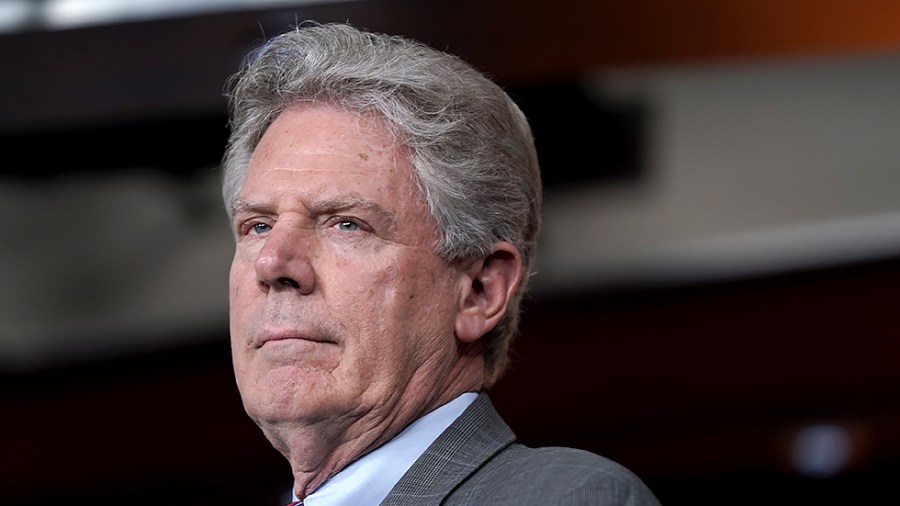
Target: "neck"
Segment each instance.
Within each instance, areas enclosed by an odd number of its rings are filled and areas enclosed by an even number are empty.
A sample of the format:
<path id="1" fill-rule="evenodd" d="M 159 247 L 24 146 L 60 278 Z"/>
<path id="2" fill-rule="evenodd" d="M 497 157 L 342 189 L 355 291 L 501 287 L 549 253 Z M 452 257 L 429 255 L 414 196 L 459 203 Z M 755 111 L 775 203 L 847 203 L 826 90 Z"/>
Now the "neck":
<path id="1" fill-rule="evenodd" d="M 442 382 L 434 382 L 434 375 L 418 375 L 413 377 L 404 391 L 386 406 L 369 410 L 361 416 L 348 416 L 345 424 L 342 420 L 329 419 L 303 425 L 294 424 L 263 427 L 265 433 L 272 443 L 288 460 L 292 468 L 296 496 L 301 499 L 309 495 L 330 478 L 354 461 L 390 440 L 416 419 L 449 402 L 465 392 L 477 392 L 482 389 L 484 380 L 483 363 L 478 356 L 478 360 L 459 360 Z"/>

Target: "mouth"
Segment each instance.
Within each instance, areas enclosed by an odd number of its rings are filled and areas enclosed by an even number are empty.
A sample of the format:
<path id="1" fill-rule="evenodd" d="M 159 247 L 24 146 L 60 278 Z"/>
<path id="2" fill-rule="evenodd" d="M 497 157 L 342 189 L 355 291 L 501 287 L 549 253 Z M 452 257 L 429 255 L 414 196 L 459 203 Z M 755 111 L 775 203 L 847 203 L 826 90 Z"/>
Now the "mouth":
<path id="1" fill-rule="evenodd" d="M 269 343 L 296 341 L 303 341 L 322 344 L 338 344 L 334 340 L 327 336 L 323 336 L 315 333 L 311 333 L 293 330 L 281 330 L 277 331 L 270 331 L 264 332 L 255 338 L 253 343 L 255 348 L 261 348 Z"/>

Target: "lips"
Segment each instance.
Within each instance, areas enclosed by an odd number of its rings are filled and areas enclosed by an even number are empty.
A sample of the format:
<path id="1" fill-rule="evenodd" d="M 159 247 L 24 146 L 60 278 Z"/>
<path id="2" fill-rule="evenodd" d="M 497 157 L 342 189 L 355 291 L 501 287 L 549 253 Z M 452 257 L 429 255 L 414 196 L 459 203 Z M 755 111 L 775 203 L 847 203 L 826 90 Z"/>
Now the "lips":
<path id="1" fill-rule="evenodd" d="M 298 340 L 307 341 L 315 343 L 321 343 L 336 344 L 334 340 L 329 337 L 324 336 L 319 333 L 302 331 L 293 329 L 281 329 L 277 330 L 267 330 L 258 335 L 253 341 L 254 347 L 259 348 L 270 342 L 274 342 L 292 340 Z"/>

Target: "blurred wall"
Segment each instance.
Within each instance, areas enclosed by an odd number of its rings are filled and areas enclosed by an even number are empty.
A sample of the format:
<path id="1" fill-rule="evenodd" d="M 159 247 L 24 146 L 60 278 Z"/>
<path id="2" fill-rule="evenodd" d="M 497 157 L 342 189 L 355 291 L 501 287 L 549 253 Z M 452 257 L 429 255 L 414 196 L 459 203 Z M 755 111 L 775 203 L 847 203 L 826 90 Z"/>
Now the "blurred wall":
<path id="1" fill-rule="evenodd" d="M 460 54 L 493 76 L 518 100 L 534 124 L 546 188 L 545 226 L 512 371 L 494 392 L 498 406 L 527 444 L 573 444 L 613 457 L 642 474 L 667 504 L 728 504 L 835 503 L 896 496 L 890 479 L 900 467 L 898 346 L 900 333 L 892 307 L 900 294 L 900 151 L 894 139 L 900 116 L 900 4 L 824 2 L 574 2 L 372 1 L 281 4 L 50 31 L 38 22 L 0 37 L 0 147 L 7 161 L 0 172 L 0 211 L 9 218 L 0 251 L 0 390 L 3 394 L 0 446 L 11 456 L 0 468 L 0 502 L 21 506 L 49 504 L 62 499 L 104 505 L 128 496 L 135 504 L 270 504 L 279 502 L 290 479 L 281 460 L 242 412 L 233 382 L 227 340 L 226 278 L 232 245 L 219 196 L 217 167 L 227 133 L 222 85 L 252 46 L 299 19 L 348 20 L 372 29 L 406 34 Z"/>

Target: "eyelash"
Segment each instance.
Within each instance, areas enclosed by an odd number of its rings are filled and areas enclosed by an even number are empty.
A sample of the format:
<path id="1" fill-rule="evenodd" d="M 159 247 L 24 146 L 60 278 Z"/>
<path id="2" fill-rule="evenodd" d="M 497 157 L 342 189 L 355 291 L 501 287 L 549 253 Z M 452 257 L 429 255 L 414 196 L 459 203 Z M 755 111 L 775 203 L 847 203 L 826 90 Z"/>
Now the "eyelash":
<path id="1" fill-rule="evenodd" d="M 261 221 L 257 219 L 244 221 L 239 227 L 239 235 L 245 236 L 248 235 L 258 235 L 270 231 L 274 224 Z M 339 229 L 343 225 L 349 225 L 355 227 L 350 230 L 343 230 L 349 232 L 367 231 L 370 229 L 361 221 L 354 218 L 336 216 L 329 219 L 326 224 L 330 228 L 335 228 Z M 267 227 L 266 231 L 259 231 L 257 227 Z"/>
<path id="2" fill-rule="evenodd" d="M 254 233 L 258 226 L 266 226 L 270 231 L 272 224 L 262 221 L 258 219 L 251 219 L 242 222 L 239 224 L 237 229 L 238 235 L 243 236 L 250 235 Z M 256 236 L 257 235 L 262 232 L 257 232 Z"/>
<path id="3" fill-rule="evenodd" d="M 353 230 L 354 232 L 360 228 L 359 224 L 352 220 L 346 219 L 342 219 L 337 221 L 334 225 L 335 227 L 340 228 L 344 230 L 343 225 L 348 225 L 354 227 Z"/>
<path id="4" fill-rule="evenodd" d="M 268 229 L 271 229 L 271 226 L 265 223 L 257 222 L 251 225 L 248 232 L 255 232 L 259 234 L 263 232 L 259 231 L 259 227 L 268 227 Z"/>
<path id="5" fill-rule="evenodd" d="M 328 227 L 347 232 L 352 232 L 367 231 L 369 230 L 365 223 L 358 219 L 340 216 L 336 216 L 329 219 L 327 223 Z M 343 225 L 351 225 L 353 228 L 349 230 L 342 228 Z"/>

